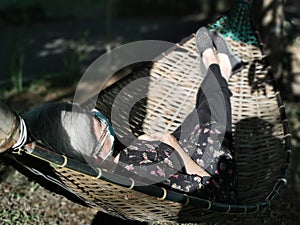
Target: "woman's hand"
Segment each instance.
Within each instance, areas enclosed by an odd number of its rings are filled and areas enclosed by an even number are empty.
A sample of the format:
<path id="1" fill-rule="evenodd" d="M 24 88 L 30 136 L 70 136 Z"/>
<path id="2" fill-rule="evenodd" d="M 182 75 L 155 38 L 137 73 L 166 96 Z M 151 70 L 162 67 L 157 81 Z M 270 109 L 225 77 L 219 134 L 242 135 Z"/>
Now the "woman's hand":
<path id="1" fill-rule="evenodd" d="M 172 136 L 177 142 L 177 140 L 169 133 L 165 133 L 155 132 L 157 133 L 148 134 L 144 134 L 138 137 L 139 140 L 154 141 L 159 141 L 170 145 L 171 143 Z"/>
<path id="2" fill-rule="evenodd" d="M 210 177 L 211 175 L 207 172 L 194 161 L 190 158 L 190 159 L 185 165 L 186 170 L 187 174 L 192 175 L 197 175 L 201 177 L 206 176 Z"/>
<path id="3" fill-rule="evenodd" d="M 175 137 L 168 132 L 166 133 L 161 133 L 145 134 L 138 137 L 139 140 L 156 141 L 160 141 L 170 146 L 175 150 L 176 150 L 182 159 L 184 163 L 187 174 L 192 175 L 197 175 L 202 177 L 205 176 L 212 176 L 202 168 L 195 162 L 192 159 L 182 148 L 181 146 Z"/>

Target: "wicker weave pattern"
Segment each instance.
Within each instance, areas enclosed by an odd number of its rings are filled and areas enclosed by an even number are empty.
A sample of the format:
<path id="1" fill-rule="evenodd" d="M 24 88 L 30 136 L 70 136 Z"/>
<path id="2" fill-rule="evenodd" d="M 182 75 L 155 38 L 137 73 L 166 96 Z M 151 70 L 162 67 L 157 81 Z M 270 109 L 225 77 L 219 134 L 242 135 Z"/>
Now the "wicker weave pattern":
<path id="1" fill-rule="evenodd" d="M 259 39 L 255 34 L 249 18 L 249 6 L 243 2 L 234 8 L 232 13 L 219 19 L 209 27 L 218 30 L 225 35 L 233 50 L 243 61 L 247 63 L 242 71 L 231 78 L 229 85 L 233 95 L 231 99 L 233 116 L 233 129 L 235 152 L 239 175 L 239 196 L 242 202 L 249 205 L 230 205 L 215 203 L 179 194 L 175 195 L 182 204 L 167 200 L 161 200 L 157 198 L 170 199 L 171 192 L 163 191 L 163 195 L 152 196 L 141 192 L 132 185 L 123 187 L 109 182 L 104 179 L 98 179 L 72 168 L 62 166 L 54 168 L 63 183 L 87 201 L 89 205 L 107 213 L 124 218 L 142 221 L 178 222 L 200 222 L 220 218 L 226 213 L 246 213 L 256 211 L 269 205 L 285 182 L 285 173 L 287 168 L 290 151 L 290 138 L 283 105 L 273 82 L 272 74 L 262 50 Z M 194 34 L 169 52 L 162 55 L 153 65 L 144 67 L 138 70 L 101 92 L 98 98 L 97 107 L 109 118 L 113 117 L 113 125 L 118 136 L 126 144 L 130 144 L 135 136 L 144 133 L 172 131 L 177 128 L 192 109 L 195 103 L 196 93 L 203 79 L 199 69 L 199 55 L 196 48 Z M 135 105 L 129 105 L 139 98 Z M 148 96 L 144 99 L 139 99 L 140 96 Z M 146 85 L 138 80 L 147 81 Z M 119 112 L 112 115 L 112 110 Z"/>
<path id="2" fill-rule="evenodd" d="M 281 124 L 281 117 L 278 108 L 277 96 L 278 94 L 275 90 L 269 72 L 270 67 L 267 67 L 259 48 L 254 46 L 238 46 L 235 50 L 240 57 L 249 63 L 239 75 L 233 77 L 230 83 L 230 87 L 233 93 L 232 101 L 233 119 L 235 140 L 236 156 L 239 172 L 239 182 L 240 198 L 248 203 L 258 201 L 266 197 L 270 189 L 280 177 L 280 173 L 285 159 L 283 149 L 282 140 L 284 136 L 283 126 Z"/>
<path id="3" fill-rule="evenodd" d="M 178 219 L 177 213 L 181 208 L 181 204 L 168 201 L 167 204 L 160 204 L 161 202 L 157 198 L 129 189 L 125 189 L 119 185 L 114 185 L 109 182 L 93 178 L 87 175 L 73 173 L 69 170 L 65 168 L 57 168 L 58 173 L 63 175 L 63 181 L 79 193 L 83 197 L 91 201 L 91 206 L 99 208 L 101 206 L 100 210 L 119 217 L 126 219 L 150 221 L 162 221 L 166 222 Z M 155 212 L 155 216 L 153 216 L 153 212 Z M 142 204 L 145 207 L 141 207 Z"/>
<path id="4" fill-rule="evenodd" d="M 88 175 L 76 172 L 65 167 L 55 167 L 55 169 L 61 177 L 63 182 L 70 188 L 86 200 L 90 201 L 90 206 L 95 207 L 99 210 L 124 219 L 128 219 L 140 221 L 156 222 L 198 222 L 208 220 L 212 221 L 218 219 L 223 218 L 224 214 L 217 214 L 212 211 L 202 210 L 196 207 L 190 206 L 162 199 L 133 190 L 130 188 L 125 188 L 100 179 L 96 179 Z"/>
<path id="5" fill-rule="evenodd" d="M 195 97 L 204 75 L 200 75 L 199 55 L 195 43 L 194 35 L 182 45 L 177 45 L 176 49 L 168 54 L 163 54 L 163 57 L 154 64 L 150 72 L 150 76 L 151 78 L 147 95 L 147 113 L 143 125 L 145 133 L 173 131 L 181 124 L 189 112 L 191 112 L 195 104 Z"/>

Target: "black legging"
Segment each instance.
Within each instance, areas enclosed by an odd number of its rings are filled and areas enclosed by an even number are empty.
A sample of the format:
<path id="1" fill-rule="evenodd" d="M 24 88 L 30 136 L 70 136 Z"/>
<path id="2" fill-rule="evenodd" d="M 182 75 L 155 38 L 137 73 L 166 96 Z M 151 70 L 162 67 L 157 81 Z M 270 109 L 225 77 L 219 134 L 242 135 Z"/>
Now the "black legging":
<path id="1" fill-rule="evenodd" d="M 172 134 L 179 140 L 191 134 L 191 130 L 198 124 L 202 127 L 209 123 L 213 121 L 218 123 L 226 127 L 225 136 L 228 141 L 231 141 L 232 121 L 232 117 L 230 97 L 232 96 L 232 94 L 228 87 L 227 81 L 222 77 L 219 65 L 215 64 L 211 64 L 209 68 L 207 74 L 202 83 L 197 93 L 196 106 L 192 113 L 190 113 L 180 126 Z"/>

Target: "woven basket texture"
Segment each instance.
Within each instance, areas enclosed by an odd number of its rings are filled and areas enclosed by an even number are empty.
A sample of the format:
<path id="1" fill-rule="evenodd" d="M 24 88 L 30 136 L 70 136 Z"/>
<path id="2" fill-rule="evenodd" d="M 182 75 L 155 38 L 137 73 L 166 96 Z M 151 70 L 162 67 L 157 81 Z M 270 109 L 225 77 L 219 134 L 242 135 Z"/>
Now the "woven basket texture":
<path id="1" fill-rule="evenodd" d="M 239 180 L 238 185 L 238 195 L 242 204 L 256 204 L 273 199 L 269 196 L 280 179 L 284 178 L 289 156 L 290 142 L 283 104 L 277 91 L 267 59 L 263 53 L 259 38 L 254 31 L 249 14 L 249 5 L 243 2 L 236 5 L 229 14 L 220 18 L 209 27 L 218 31 L 225 36 L 234 53 L 244 61 L 245 65 L 242 71 L 232 76 L 229 82 L 229 87 L 233 94 L 231 99 L 234 143 L 235 150 L 234 154 L 237 163 Z M 126 144 L 130 144 L 135 137 L 143 133 L 174 131 L 192 110 L 195 104 L 197 90 L 205 75 L 200 73 L 200 57 L 196 47 L 195 35 L 192 35 L 169 51 L 162 54 L 155 63 L 150 63 L 135 71 L 104 90 L 99 94 L 96 107 L 110 119 L 113 114 L 113 125 L 117 135 Z M 167 200 L 160 200 L 155 197 L 99 179 L 90 176 L 64 167 L 55 167 L 55 171 L 65 185 L 87 201 L 90 206 L 96 207 L 101 211 L 126 219 L 152 222 L 156 221 L 165 222 L 196 222 L 218 220 L 226 215 L 222 213 L 206 210 L 195 206 L 185 205 Z M 86 102 L 85 107 L 93 107 L 92 103 Z"/>
<path id="2" fill-rule="evenodd" d="M 271 70 L 263 53 L 259 38 L 254 31 L 248 12 L 248 8 L 243 4 L 237 6 L 230 15 L 222 17 L 209 27 L 215 29 L 225 36 L 233 51 L 246 63 L 242 71 L 234 75 L 230 80 L 229 85 L 233 95 L 231 99 L 233 116 L 233 129 L 235 152 L 239 176 L 239 197 L 243 204 L 254 204 L 265 200 L 272 190 L 278 179 L 282 178 L 282 171 L 285 167 L 286 151 L 285 145 L 287 133 L 284 128 L 286 125 L 279 109 L 282 105 L 279 94 L 275 88 Z M 113 119 L 119 123 L 113 124 L 119 137 L 127 144 L 132 141 L 133 135 L 137 136 L 142 133 L 174 131 L 194 107 L 196 94 L 204 75 L 200 74 L 199 65 L 200 58 L 195 43 L 195 36 L 192 35 L 169 52 L 165 53 L 154 63 L 134 72 L 129 76 L 108 88 L 99 95 L 97 107 L 110 118 L 112 108 L 120 113 Z M 77 192 L 81 193 L 84 198 L 88 199 L 106 212 L 123 218 L 146 221 L 172 222 L 176 221 L 189 222 L 199 222 L 214 218 L 219 218 L 224 215 L 191 207 L 185 207 L 178 203 L 167 201 L 159 201 L 154 197 L 118 186 L 102 180 L 94 180 L 81 174 L 74 174 L 65 168 L 59 168 L 58 171 L 64 181 Z M 141 96 L 147 96 L 147 98 L 136 101 Z M 129 103 L 136 102 L 133 108 Z M 114 102 L 118 95 L 119 100 Z"/>

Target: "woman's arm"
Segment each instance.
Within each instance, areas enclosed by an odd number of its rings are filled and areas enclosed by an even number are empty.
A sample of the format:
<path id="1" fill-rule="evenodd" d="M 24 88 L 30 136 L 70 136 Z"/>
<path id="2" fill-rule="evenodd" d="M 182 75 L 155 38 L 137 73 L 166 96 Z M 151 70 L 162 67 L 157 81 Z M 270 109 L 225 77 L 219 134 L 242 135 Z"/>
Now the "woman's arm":
<path id="1" fill-rule="evenodd" d="M 186 171 L 189 175 L 197 175 L 202 177 L 205 176 L 212 176 L 202 168 L 195 162 L 192 159 L 183 149 L 180 145 L 179 143 L 174 136 L 167 132 L 168 133 L 157 133 L 141 135 L 138 139 L 143 140 L 152 141 L 156 141 L 158 140 L 170 146 L 177 151 L 184 163 Z"/>

